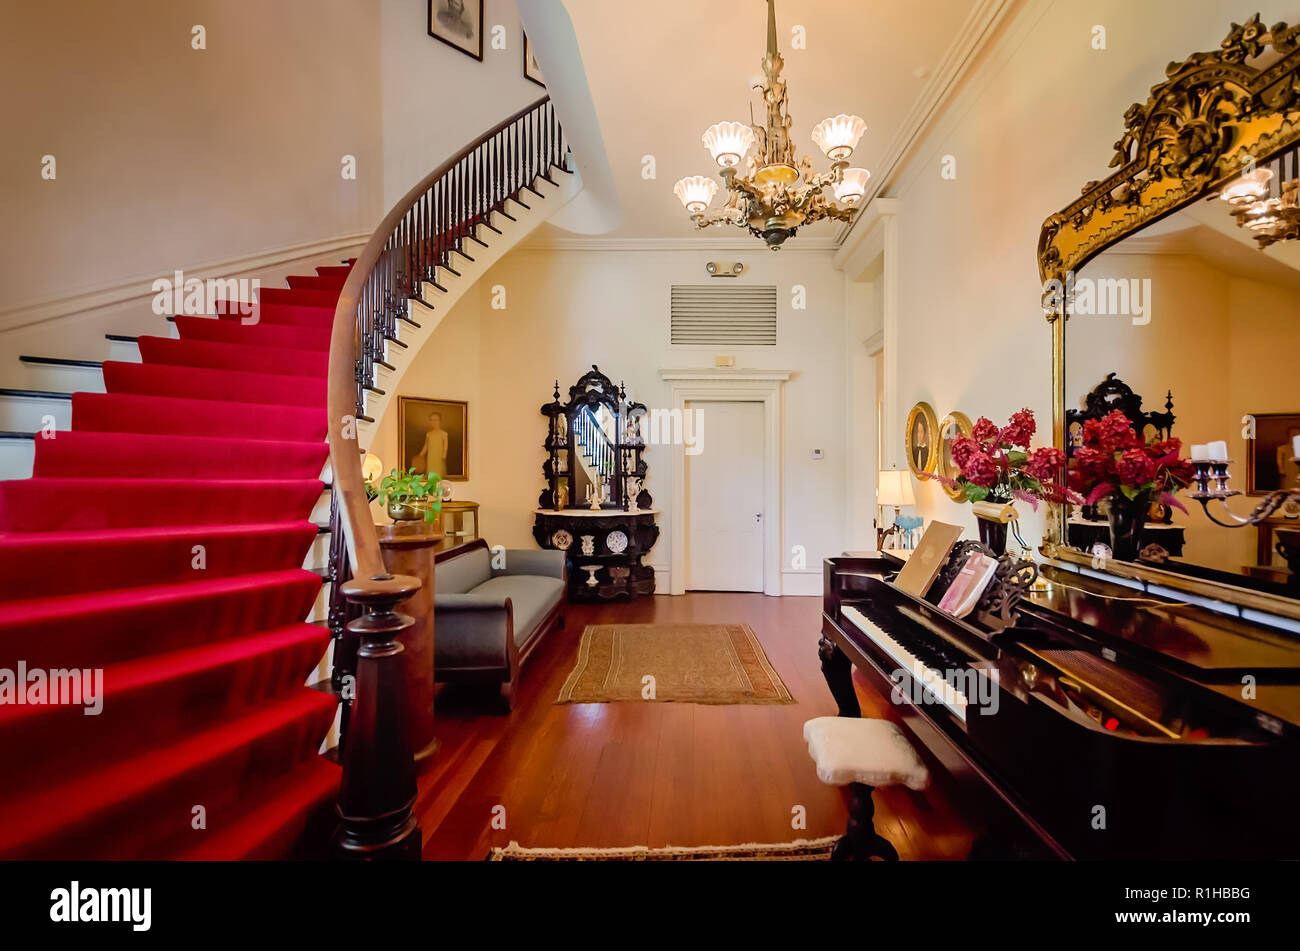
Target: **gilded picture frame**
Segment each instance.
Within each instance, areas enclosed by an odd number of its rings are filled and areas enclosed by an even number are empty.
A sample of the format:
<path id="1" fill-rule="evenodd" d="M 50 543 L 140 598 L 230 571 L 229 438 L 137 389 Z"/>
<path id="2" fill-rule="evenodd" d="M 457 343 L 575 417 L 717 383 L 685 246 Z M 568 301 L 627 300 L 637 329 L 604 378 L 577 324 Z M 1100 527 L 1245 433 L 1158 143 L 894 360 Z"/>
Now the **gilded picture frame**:
<path id="1" fill-rule="evenodd" d="M 432 470 L 449 482 L 467 481 L 469 453 L 468 403 L 464 401 L 398 396 L 398 469 L 415 468 L 418 473 L 425 474 Z M 437 471 L 440 467 L 448 471 Z"/>
<path id="2" fill-rule="evenodd" d="M 936 413 L 931 405 L 923 401 L 917 403 L 909 413 L 905 427 L 904 440 L 905 453 L 912 473 L 919 479 L 927 479 L 936 471 L 938 459 L 939 428 Z"/>
<path id="3" fill-rule="evenodd" d="M 952 411 L 941 420 L 938 427 L 939 437 L 939 447 L 937 463 L 937 473 L 950 480 L 956 480 L 960 473 L 952 458 L 951 451 L 953 441 L 959 436 L 971 436 L 973 432 L 973 424 L 967 415 L 959 411 Z M 966 497 L 964 488 L 943 483 L 942 488 L 952 501 L 965 502 Z"/>

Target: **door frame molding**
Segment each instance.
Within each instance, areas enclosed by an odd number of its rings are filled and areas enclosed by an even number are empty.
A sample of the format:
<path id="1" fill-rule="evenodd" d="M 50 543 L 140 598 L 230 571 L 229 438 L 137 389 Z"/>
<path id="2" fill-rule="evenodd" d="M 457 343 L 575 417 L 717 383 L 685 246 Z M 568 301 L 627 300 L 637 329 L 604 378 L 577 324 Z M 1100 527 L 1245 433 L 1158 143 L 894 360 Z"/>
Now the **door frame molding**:
<path id="1" fill-rule="evenodd" d="M 781 529 L 782 525 L 781 486 L 783 392 L 782 385 L 790 379 L 790 371 L 702 368 L 694 369 L 660 370 L 660 378 L 671 386 L 671 408 L 684 414 L 688 402 L 758 402 L 764 405 L 764 456 L 763 594 L 780 597 L 782 589 Z M 670 594 L 685 594 L 686 585 L 685 446 L 675 442 L 669 447 L 671 478 L 672 506 L 669 526 L 670 552 Z"/>

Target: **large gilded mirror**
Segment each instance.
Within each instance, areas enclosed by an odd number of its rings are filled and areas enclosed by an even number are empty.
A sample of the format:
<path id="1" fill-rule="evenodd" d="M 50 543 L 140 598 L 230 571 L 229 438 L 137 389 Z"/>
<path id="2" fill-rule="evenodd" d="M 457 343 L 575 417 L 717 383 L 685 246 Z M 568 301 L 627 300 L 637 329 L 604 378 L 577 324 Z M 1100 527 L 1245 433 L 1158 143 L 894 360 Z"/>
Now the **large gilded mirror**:
<path id="1" fill-rule="evenodd" d="M 1055 444 L 1067 453 L 1080 504 L 1056 507 L 1043 549 L 1047 556 L 1186 592 L 1300 618 L 1300 387 L 1296 374 L 1300 339 L 1300 31 L 1281 23 L 1269 29 L 1254 18 L 1232 28 L 1220 49 L 1173 64 L 1145 102 L 1129 107 L 1108 178 L 1085 185 L 1081 197 L 1045 221 L 1037 257 L 1053 342 L 1053 415 Z"/>

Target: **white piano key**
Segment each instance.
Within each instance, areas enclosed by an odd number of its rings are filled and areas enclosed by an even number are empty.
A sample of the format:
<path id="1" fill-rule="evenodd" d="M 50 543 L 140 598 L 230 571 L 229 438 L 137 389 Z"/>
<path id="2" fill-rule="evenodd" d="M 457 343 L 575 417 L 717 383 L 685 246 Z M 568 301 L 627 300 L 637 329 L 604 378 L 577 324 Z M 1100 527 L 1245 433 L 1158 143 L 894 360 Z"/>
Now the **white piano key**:
<path id="1" fill-rule="evenodd" d="M 925 664 L 902 645 L 875 624 L 858 608 L 846 605 L 842 610 L 843 615 L 856 627 L 904 670 L 927 687 L 934 696 L 962 722 L 966 722 L 967 697 L 945 679 L 944 675 Z"/>

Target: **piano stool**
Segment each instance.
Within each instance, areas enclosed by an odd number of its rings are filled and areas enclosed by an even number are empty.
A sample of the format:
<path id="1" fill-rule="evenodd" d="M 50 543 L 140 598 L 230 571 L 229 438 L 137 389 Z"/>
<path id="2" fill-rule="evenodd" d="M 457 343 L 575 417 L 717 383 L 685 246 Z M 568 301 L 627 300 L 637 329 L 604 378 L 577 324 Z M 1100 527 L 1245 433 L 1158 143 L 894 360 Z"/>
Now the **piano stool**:
<path id="1" fill-rule="evenodd" d="M 876 786 L 903 785 L 914 790 L 924 790 L 929 784 L 929 773 L 921 759 L 899 727 L 887 720 L 843 717 L 819 717 L 804 722 L 804 735 L 819 778 L 825 784 L 847 787 L 849 817 L 845 834 L 837 843 L 831 855 L 831 861 L 866 861 L 875 855 L 887 861 L 898 861 L 898 855 L 892 844 L 874 829 L 872 792 Z"/>

